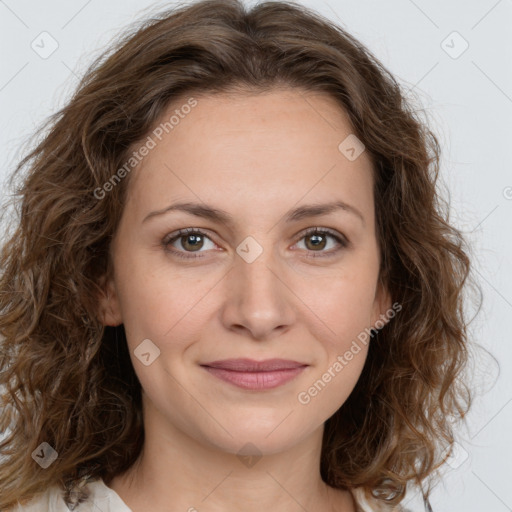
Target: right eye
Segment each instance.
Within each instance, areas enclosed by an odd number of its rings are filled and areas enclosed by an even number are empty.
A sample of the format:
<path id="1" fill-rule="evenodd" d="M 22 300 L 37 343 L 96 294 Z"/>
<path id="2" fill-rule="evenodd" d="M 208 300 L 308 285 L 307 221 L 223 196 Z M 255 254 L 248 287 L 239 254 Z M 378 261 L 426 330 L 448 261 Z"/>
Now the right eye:
<path id="1" fill-rule="evenodd" d="M 203 252 L 206 251 L 200 251 L 204 246 L 205 239 L 214 244 L 206 232 L 205 232 L 199 228 L 186 228 L 170 234 L 165 237 L 162 241 L 165 250 L 181 258 L 190 259 L 198 258 L 204 256 L 186 255 L 186 253 Z M 181 250 L 176 248 L 176 243 L 181 246 Z"/>

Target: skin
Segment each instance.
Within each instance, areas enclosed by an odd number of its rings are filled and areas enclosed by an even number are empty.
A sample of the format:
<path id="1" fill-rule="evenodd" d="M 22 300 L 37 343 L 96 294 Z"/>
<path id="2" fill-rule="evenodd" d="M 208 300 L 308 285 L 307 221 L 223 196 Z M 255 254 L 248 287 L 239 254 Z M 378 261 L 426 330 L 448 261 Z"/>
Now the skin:
<path id="1" fill-rule="evenodd" d="M 305 406 L 296 397 L 319 379 L 365 328 L 370 328 L 392 305 L 387 291 L 378 285 L 379 255 L 376 234 L 371 160 L 365 151 L 354 161 L 349 161 L 337 147 L 352 131 L 348 118 L 330 96 L 291 89 L 276 89 L 269 92 L 194 96 L 199 104 L 155 146 L 131 174 L 125 208 L 111 247 L 114 272 L 105 284 L 100 310 L 105 325 L 124 324 L 133 364 L 143 389 L 143 407 L 146 437 L 143 453 L 132 468 L 109 484 L 134 512 L 174 510 L 212 512 L 254 511 L 269 510 L 287 512 L 321 510 L 351 512 L 355 510 L 350 492 L 329 488 L 320 478 L 320 453 L 324 422 L 345 402 L 361 374 L 368 347 L 363 345 L 361 351 Z M 280 387 L 263 391 L 245 390 L 211 376 L 200 364 L 215 360 L 242 357 L 260 360 L 277 357 L 309 364 L 301 374 Z M 149 213 L 184 201 L 204 203 L 226 211 L 232 218 L 231 225 L 176 210 L 144 220 Z M 342 200 L 360 211 L 364 220 L 345 210 L 285 222 L 285 213 L 298 206 Z M 200 228 L 208 233 L 197 242 L 184 235 L 168 243 L 169 249 L 198 259 L 185 260 L 164 249 L 163 240 L 181 228 Z M 248 235 L 254 238 L 264 251 L 250 264 L 235 251 Z M 159 348 L 161 354 L 146 367 L 133 352 L 145 338 Z M 319 249 L 303 231 L 310 228 L 330 228 L 350 242 L 346 248 L 329 235 L 321 236 Z M 243 461 L 238 452 L 247 444 L 244 454 L 262 455 L 252 464 Z M 187 98 L 173 103 L 170 112 L 184 104 Z"/>

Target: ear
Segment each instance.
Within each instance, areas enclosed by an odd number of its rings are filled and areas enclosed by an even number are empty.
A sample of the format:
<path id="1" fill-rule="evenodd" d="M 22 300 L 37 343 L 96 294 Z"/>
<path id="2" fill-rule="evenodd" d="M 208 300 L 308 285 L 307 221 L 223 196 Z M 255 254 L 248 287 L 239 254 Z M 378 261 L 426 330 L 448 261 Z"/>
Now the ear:
<path id="1" fill-rule="evenodd" d="M 379 330 L 393 318 L 396 313 L 392 307 L 392 299 L 387 288 L 380 278 L 379 279 L 375 296 L 374 304 L 371 321 L 371 327 L 374 329 Z"/>
<path id="2" fill-rule="evenodd" d="M 104 278 L 100 284 L 101 292 L 99 299 L 98 312 L 100 321 L 107 326 L 117 326 L 123 323 L 122 318 L 118 295 L 113 278 Z"/>

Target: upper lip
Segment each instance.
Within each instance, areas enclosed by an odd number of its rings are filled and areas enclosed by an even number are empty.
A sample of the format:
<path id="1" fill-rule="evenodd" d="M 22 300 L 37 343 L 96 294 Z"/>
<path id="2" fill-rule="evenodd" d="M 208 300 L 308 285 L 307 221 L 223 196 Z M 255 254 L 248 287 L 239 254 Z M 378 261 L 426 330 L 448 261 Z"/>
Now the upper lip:
<path id="1" fill-rule="evenodd" d="M 214 368 L 218 368 L 235 371 L 255 372 L 262 371 L 273 371 L 296 368 L 306 366 L 306 364 L 291 360 L 279 359 L 269 359 L 260 361 L 244 358 L 238 359 L 230 359 L 213 361 L 200 365 Z"/>

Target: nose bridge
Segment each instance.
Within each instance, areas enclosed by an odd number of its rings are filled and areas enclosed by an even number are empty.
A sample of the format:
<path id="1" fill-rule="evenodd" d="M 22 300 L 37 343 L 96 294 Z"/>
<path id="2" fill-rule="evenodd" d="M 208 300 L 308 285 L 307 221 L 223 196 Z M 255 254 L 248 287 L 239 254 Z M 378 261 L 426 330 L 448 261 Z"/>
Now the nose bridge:
<path id="1" fill-rule="evenodd" d="M 293 306 L 290 302 L 293 294 L 288 289 L 280 272 L 281 266 L 275 251 L 270 242 L 264 248 L 262 243 L 255 244 L 253 239 L 239 245 L 228 284 L 228 292 L 224 312 L 224 321 L 227 327 L 242 326 L 251 331 L 253 336 L 259 338 L 269 336 L 276 328 L 291 324 L 293 320 Z"/>
<path id="2" fill-rule="evenodd" d="M 245 296 L 253 298 L 251 296 L 269 293 L 273 298 L 276 292 L 277 284 L 281 282 L 278 278 L 279 272 L 279 265 L 276 261 L 272 249 L 269 247 L 262 252 L 254 261 L 248 261 L 240 257 L 235 264 L 235 273 L 242 287 Z"/>

